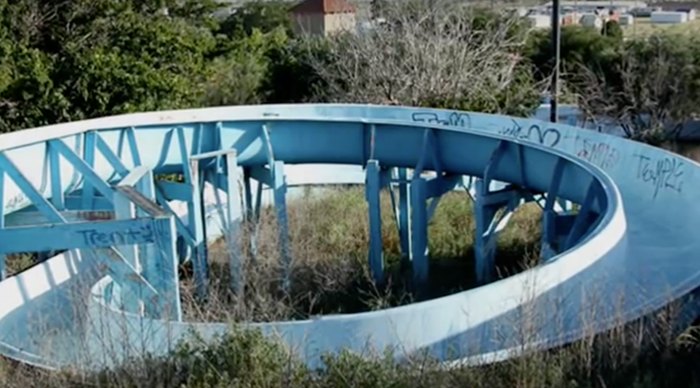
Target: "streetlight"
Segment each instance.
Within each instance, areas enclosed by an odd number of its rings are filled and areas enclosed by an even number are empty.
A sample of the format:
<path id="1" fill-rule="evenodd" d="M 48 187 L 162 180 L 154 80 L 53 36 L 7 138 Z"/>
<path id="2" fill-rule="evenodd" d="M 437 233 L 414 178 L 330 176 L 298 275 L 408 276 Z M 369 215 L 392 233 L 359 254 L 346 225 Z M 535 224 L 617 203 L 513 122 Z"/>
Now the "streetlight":
<path id="1" fill-rule="evenodd" d="M 552 31 L 551 35 L 552 39 L 552 50 L 554 54 L 555 63 L 554 64 L 551 83 L 550 98 L 550 122 L 557 122 L 558 114 L 557 114 L 559 78 L 560 56 L 560 0 L 552 0 Z"/>

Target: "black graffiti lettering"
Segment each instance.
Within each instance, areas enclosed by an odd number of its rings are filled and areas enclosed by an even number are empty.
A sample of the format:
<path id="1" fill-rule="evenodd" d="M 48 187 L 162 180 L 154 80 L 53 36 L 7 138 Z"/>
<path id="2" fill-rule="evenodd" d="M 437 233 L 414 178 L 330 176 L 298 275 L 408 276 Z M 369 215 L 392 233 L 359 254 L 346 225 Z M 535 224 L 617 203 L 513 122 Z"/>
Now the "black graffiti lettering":
<path id="1" fill-rule="evenodd" d="M 91 229 L 79 231 L 83 238 L 85 245 L 92 247 L 103 247 L 115 245 L 124 245 L 148 243 L 154 241 L 154 232 L 151 225 L 144 225 L 137 228 L 129 229 L 122 231 L 117 231 L 103 232 L 96 229 Z"/>
<path id="2" fill-rule="evenodd" d="M 657 160 L 652 160 L 652 158 L 642 155 L 634 155 L 639 159 L 637 167 L 637 171 L 636 178 L 642 181 L 653 185 L 653 191 L 652 198 L 656 198 L 659 192 L 669 190 L 681 193 L 683 185 L 684 165 L 680 160 L 671 157 L 667 157 Z"/>
<path id="3" fill-rule="evenodd" d="M 469 115 L 465 113 L 458 112 L 454 112 L 450 114 L 449 118 L 449 122 L 451 126 L 471 127 L 471 119 Z"/>
<path id="4" fill-rule="evenodd" d="M 551 147 L 558 145 L 561 139 L 561 135 L 557 128 L 547 128 L 543 130 L 539 125 L 535 124 L 531 125 L 525 132 L 524 127 L 521 127 L 514 119 L 513 121 L 514 125 L 511 127 L 506 127 L 499 131 L 499 134 L 522 140 L 527 140 Z"/>
<path id="5" fill-rule="evenodd" d="M 413 121 L 418 122 L 436 123 L 448 126 L 449 122 L 440 120 L 436 113 L 428 112 L 413 112 L 412 117 Z"/>
<path id="6" fill-rule="evenodd" d="M 459 126 L 467 128 L 471 126 L 471 121 L 470 117 L 467 113 L 459 112 L 453 112 L 448 115 L 447 118 L 441 118 L 437 113 L 431 112 L 413 112 L 412 115 L 412 120 L 415 122 L 424 122 L 450 126 Z"/>
<path id="7" fill-rule="evenodd" d="M 528 129 L 528 139 L 532 139 L 533 130 L 538 136 L 534 139 L 541 144 L 546 145 L 553 147 L 559 143 L 561 136 L 558 130 L 554 128 L 549 128 L 542 130 L 538 125 L 534 124 Z"/>
<path id="8" fill-rule="evenodd" d="M 575 151 L 577 156 L 604 169 L 615 167 L 620 159 L 620 153 L 616 148 L 602 142 L 598 142 L 576 136 L 575 147 Z"/>

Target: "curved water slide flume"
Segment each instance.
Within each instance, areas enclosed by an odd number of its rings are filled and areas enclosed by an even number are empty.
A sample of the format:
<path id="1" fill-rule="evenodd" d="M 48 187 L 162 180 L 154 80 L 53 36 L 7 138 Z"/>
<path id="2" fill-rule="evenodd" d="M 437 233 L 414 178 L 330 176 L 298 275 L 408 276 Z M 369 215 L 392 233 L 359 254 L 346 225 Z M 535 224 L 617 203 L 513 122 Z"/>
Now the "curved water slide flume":
<path id="1" fill-rule="evenodd" d="M 221 196 L 232 174 L 221 173 L 210 177 L 222 190 L 205 183 L 206 206 L 189 209 L 172 198 L 154 198 L 151 174 L 184 172 L 183 158 L 198 160 L 205 171 L 213 160 L 230 158 L 225 166 L 254 167 L 269 163 L 274 168 L 255 172 L 281 193 L 285 187 L 276 172 L 296 169 L 302 182 L 309 172 L 302 164 L 368 165 L 367 185 L 377 187 L 383 174 L 373 174 L 374 166 L 437 170 L 512 183 L 536 193 L 556 190 L 559 197 L 581 204 L 580 217 L 559 216 L 557 229 L 573 236 L 566 249 L 533 269 L 471 290 L 433 300 L 375 312 L 326 316 L 295 322 L 249 323 L 270 335 L 279 336 L 310 364 L 318 363 L 321 353 L 345 348 L 363 351 L 394 347 L 399 358 L 427 351 L 445 361 L 486 362 L 515 355 L 527 346 L 554 347 L 654 312 L 672 300 L 685 300 L 700 284 L 699 240 L 692 235 L 700 222 L 700 209 L 693 205 L 700 190 L 699 165 L 663 150 L 584 129 L 521 118 L 420 108 L 355 105 L 265 105 L 132 114 L 38 128 L 0 136 L 0 161 L 5 229 L 0 229 L 1 252 L 58 249 L 69 249 L 30 269 L 0 282 L 0 352 L 8 357 L 47 368 L 70 366 L 90 369 L 112 364 L 145 351 L 161 354 L 193 329 L 208 338 L 229 328 L 225 323 L 179 322 L 174 272 L 177 259 L 175 237 L 192 228 L 190 216 L 201 212 L 211 239 L 218 234 L 216 226 L 239 218 L 242 209 Z M 414 222 L 412 228 L 413 267 L 420 281 L 426 267 L 420 251 L 422 224 Z M 425 187 L 430 192 L 445 192 L 457 181 L 451 175 L 438 182 L 410 184 L 413 199 Z M 477 205 L 502 200 L 496 193 L 477 197 Z M 117 220 L 94 220 L 106 214 L 116 214 Z M 127 304 L 129 312 L 116 307 L 118 299 Z M 144 299 L 134 298 L 127 290 L 137 290 Z M 169 193 L 182 193 L 182 186 L 172 186 Z M 422 215 L 417 199 L 412 213 Z M 194 174 L 191 182 L 201 182 L 202 174 Z M 689 301 L 687 311 L 696 313 L 696 306 Z M 113 246 L 114 242 L 142 244 Z"/>

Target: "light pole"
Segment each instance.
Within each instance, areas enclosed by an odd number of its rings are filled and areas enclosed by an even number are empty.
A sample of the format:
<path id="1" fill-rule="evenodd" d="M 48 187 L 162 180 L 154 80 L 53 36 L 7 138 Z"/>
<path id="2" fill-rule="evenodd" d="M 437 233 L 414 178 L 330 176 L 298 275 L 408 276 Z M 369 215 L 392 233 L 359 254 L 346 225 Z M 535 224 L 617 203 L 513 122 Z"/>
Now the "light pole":
<path id="1" fill-rule="evenodd" d="M 552 39 L 552 49 L 554 56 L 554 65 L 552 75 L 550 95 L 550 122 L 557 122 L 558 114 L 557 110 L 558 100 L 559 75 L 560 59 L 560 0 L 553 0 L 552 5 L 552 31 L 551 35 Z"/>

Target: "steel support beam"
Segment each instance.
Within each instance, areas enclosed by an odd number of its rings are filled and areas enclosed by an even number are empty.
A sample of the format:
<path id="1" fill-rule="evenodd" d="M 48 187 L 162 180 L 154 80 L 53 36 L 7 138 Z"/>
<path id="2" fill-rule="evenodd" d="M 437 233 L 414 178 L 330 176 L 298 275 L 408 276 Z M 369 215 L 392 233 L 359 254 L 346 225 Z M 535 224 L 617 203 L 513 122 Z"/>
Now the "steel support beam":
<path id="1" fill-rule="evenodd" d="M 203 202 L 203 194 L 201 188 L 203 181 L 200 176 L 199 163 L 197 160 L 192 160 L 188 163 L 184 163 L 186 174 L 186 180 L 191 186 L 192 192 L 192 196 L 188 203 L 188 226 L 194 237 L 194 244 L 192 251 L 192 259 L 194 270 L 194 276 L 196 295 L 201 300 L 206 299 L 208 292 L 208 274 L 207 249 L 204 219 Z"/>
<path id="2" fill-rule="evenodd" d="M 286 291 L 290 287 L 291 265 L 291 254 L 289 250 L 289 240 L 287 210 L 286 201 L 287 185 L 284 170 L 284 162 L 275 159 L 268 126 L 262 125 L 260 136 L 263 142 L 267 156 L 267 166 L 254 166 L 244 169 L 244 211 L 243 219 L 247 222 L 252 222 L 254 230 L 250 243 L 250 247 L 253 261 L 257 252 L 256 241 L 258 231 L 263 185 L 268 186 L 272 191 L 278 232 L 280 259 L 283 272 L 282 277 L 282 289 Z M 253 201 L 251 179 L 258 181 L 256 199 Z"/>
<path id="3" fill-rule="evenodd" d="M 120 258 L 126 261 L 134 270 L 138 274 L 143 274 L 139 254 L 140 246 L 136 244 L 120 244 L 115 246 L 116 251 L 120 254 Z M 136 218 L 136 207 L 128 197 L 118 192 L 114 197 L 114 206 L 116 219 L 121 220 L 130 220 Z M 141 300 L 140 295 L 135 295 L 130 287 L 125 287 L 121 289 L 122 293 L 120 301 L 123 301 L 123 309 L 132 313 L 139 315 L 143 315 L 145 311 L 144 303 Z M 105 257 L 111 257 L 107 251 L 101 254 Z"/>
<path id="4" fill-rule="evenodd" d="M 158 293 L 159 297 L 157 301 L 146 304 L 146 314 L 155 317 L 168 317 L 178 321 L 182 320 L 182 314 L 180 302 L 177 245 L 177 231 L 175 225 L 175 217 L 159 206 L 151 197 L 154 193 L 153 188 L 148 186 L 148 181 L 153 182 L 148 174 L 143 181 L 140 191 L 130 186 L 117 186 L 118 193 L 128 197 L 137 208 L 137 214 L 142 212 L 156 220 L 153 224 L 154 233 L 157 237 L 153 244 L 142 245 L 139 257 L 143 263 L 145 257 L 145 277 Z"/>
<path id="5" fill-rule="evenodd" d="M 51 188 L 51 201 L 57 210 L 65 210 L 65 204 L 60 171 L 60 158 L 59 151 L 49 143 L 47 146 L 47 151 L 49 159 Z"/>
<path id="6" fill-rule="evenodd" d="M 236 294 L 242 295 L 245 284 L 242 257 L 237 239 L 241 219 L 236 216 L 236 210 L 242 207 L 241 197 L 238 185 L 239 177 L 236 149 L 226 149 L 192 156 L 198 160 L 214 159 L 214 168 L 207 172 L 207 180 L 213 184 L 219 216 L 223 224 L 223 235 L 226 242 L 229 259 L 229 268 L 231 279 L 230 289 Z M 226 191 L 227 199 L 225 209 L 219 194 L 219 190 Z"/>
<path id="7" fill-rule="evenodd" d="M 564 244 L 562 240 L 566 235 L 570 229 L 572 222 L 572 216 L 566 213 L 560 214 L 555 210 L 555 204 L 557 204 L 558 194 L 565 166 L 564 160 L 560 159 L 555 166 L 553 174 L 550 181 L 550 186 L 546 198 L 545 206 L 543 210 L 542 227 L 542 237 L 540 255 L 541 259 L 546 261 L 562 250 Z"/>
<path id="8" fill-rule="evenodd" d="M 124 165 L 120 157 L 112 151 L 112 150 L 109 146 L 98 133 L 94 134 L 95 140 L 95 144 L 97 149 L 114 169 L 117 174 L 124 177 L 130 173 L 129 169 Z M 122 144 L 121 140 L 119 144 L 119 152 L 121 155 Z M 120 140 L 124 137 L 120 136 Z"/>
<path id="9" fill-rule="evenodd" d="M 167 303 L 163 298 L 178 288 L 177 271 L 173 272 L 175 277 L 166 281 L 169 288 L 162 286 L 163 273 L 159 272 L 154 285 L 142 275 L 141 263 L 145 257 L 151 257 L 152 253 L 144 253 L 157 243 L 161 244 L 159 229 L 167 230 L 167 226 L 158 225 L 158 220 L 168 216 L 151 201 L 153 194 L 151 172 L 143 168 L 134 170 L 125 180 L 138 187 L 138 202 L 132 197 L 126 199 L 100 178 L 92 169 L 95 149 L 99 149 L 122 176 L 128 172 L 110 149 L 99 146 L 101 140 L 97 134 L 89 132 L 86 136 L 88 164 L 61 140 L 51 140 L 47 142 L 48 166 L 51 170 L 50 174 L 51 202 L 47 201 L 43 196 L 8 158 L 4 153 L 0 153 L 0 171 L 9 177 L 32 203 L 35 211 L 18 212 L 17 219 L 25 221 L 38 221 L 39 225 L 0 229 L 0 240 L 13 241 L 12 252 L 40 252 L 71 249 L 85 249 L 86 254 L 94 254 L 101 264 L 123 291 L 128 310 L 139 313 L 143 311 L 142 300 L 147 307 L 159 295 L 157 304 Z M 83 192 L 81 197 L 64 197 L 61 189 L 60 164 L 61 157 L 70 164 L 83 178 Z M 103 206 L 109 215 L 92 216 L 92 211 L 60 212 L 58 208 L 93 207 L 96 202 L 104 201 Z M 69 219 L 89 219 L 94 222 L 68 222 L 63 214 L 70 215 Z M 2 254 L 9 253 L 9 247 L 0 244 Z M 175 303 L 179 309 L 179 299 L 167 301 L 168 306 Z M 108 220 L 115 214 L 125 220 Z M 176 308 L 173 318 L 180 319 L 181 315 Z M 156 218 L 137 216 L 150 215 L 149 210 Z M 153 311 L 161 311 L 162 307 L 153 307 Z M 99 192 L 103 197 L 96 197 L 94 191 Z M 173 220 L 165 219 L 165 223 L 170 224 Z M 135 205 L 146 211 L 136 210 Z M 144 246 L 142 251 L 136 246 Z"/>
<path id="10" fill-rule="evenodd" d="M 240 219 L 236 219 L 235 214 L 236 206 L 241 207 L 241 198 L 238 183 L 238 174 L 237 155 L 235 150 L 231 149 L 226 153 L 225 160 L 227 183 L 225 190 L 227 194 L 227 209 L 225 221 L 226 233 L 225 233 L 228 249 L 231 280 L 231 288 L 237 295 L 242 295 L 244 290 L 245 282 L 242 259 L 243 258 L 237 239 L 239 232 Z"/>
<path id="11" fill-rule="evenodd" d="M 89 167 L 93 168 L 95 163 L 96 141 L 97 134 L 95 131 L 85 132 L 84 139 L 83 160 Z M 83 176 L 82 193 L 82 202 L 81 209 L 88 209 L 92 208 L 94 195 L 94 189 L 90 181 Z"/>
<path id="12" fill-rule="evenodd" d="M 114 193 L 113 189 L 98 176 L 89 164 L 85 161 L 72 150 L 61 140 L 53 139 L 55 140 L 49 140 L 49 146 L 53 148 L 77 170 L 83 177 L 85 183 L 89 183 L 91 187 L 96 190 L 106 198 L 111 201 Z M 95 141 L 96 134 L 90 137 Z"/>
<path id="13" fill-rule="evenodd" d="M 168 213 L 156 205 L 155 190 L 152 170 L 144 166 L 137 166 L 127 174 L 123 169 L 119 174 L 124 176 L 116 187 L 118 193 L 115 197 L 115 210 L 118 219 L 131 219 L 152 216 L 164 216 Z M 158 256 L 153 244 L 140 244 L 142 245 L 124 246 L 118 248 L 124 257 L 129 260 L 132 266 L 150 282 L 157 286 L 160 276 L 157 266 Z M 154 307 L 146 305 L 139 308 L 142 315 L 147 308 L 153 315 Z"/>
<path id="14" fill-rule="evenodd" d="M 439 203 L 441 196 L 450 191 L 462 181 L 460 176 L 450 174 L 445 172 L 437 151 L 438 143 L 437 133 L 431 129 L 425 129 L 421 152 L 417 165 L 413 172 L 408 195 L 410 207 L 410 260 L 412 264 L 413 278 L 413 286 L 419 295 L 425 293 L 428 284 L 429 272 L 428 225 Z M 421 176 L 429 160 L 436 174 L 435 178 L 427 179 Z"/>
<path id="15" fill-rule="evenodd" d="M 398 178 L 399 193 L 398 210 L 398 225 L 402 257 L 402 265 L 405 269 L 410 263 L 411 240 L 410 205 L 410 190 L 409 188 L 410 182 L 408 178 L 408 173 L 406 168 L 399 168 L 397 172 Z"/>
<path id="16" fill-rule="evenodd" d="M 6 244 L 0 245 L 0 253 L 41 252 L 39 251 L 74 249 L 86 249 L 100 247 L 107 247 L 119 245 L 133 245 L 154 243 L 155 235 L 149 218 L 142 218 L 138 219 L 82 222 L 66 223 L 61 222 L 40 225 L 5 228 L 0 231 L 0 241 L 12 241 L 12 245 Z"/>
<path id="17" fill-rule="evenodd" d="M 375 283 L 379 285 L 384 284 L 384 262 L 382 250 L 383 246 L 382 237 L 381 206 L 381 190 L 390 183 L 390 170 L 382 169 L 377 160 L 368 160 L 366 164 L 366 175 L 365 194 L 368 205 L 369 218 L 369 264 L 370 272 Z"/>
<path id="18" fill-rule="evenodd" d="M 419 293 L 426 288 L 429 274 L 428 251 L 428 216 L 426 200 L 428 199 L 427 195 L 426 180 L 416 174 L 412 180 L 410 188 L 411 224 L 411 258 L 413 274 L 413 286 Z"/>
<path id="19" fill-rule="evenodd" d="M 590 229 L 596 222 L 599 216 L 591 210 L 593 204 L 599 197 L 599 193 L 602 189 L 596 183 L 596 181 L 591 181 L 588 188 L 586 196 L 577 213 L 566 240 L 566 244 L 565 249 L 568 249 L 577 244 L 580 240 Z"/>
<path id="20" fill-rule="evenodd" d="M 565 165 L 563 158 L 555 166 L 543 211 L 542 228 L 541 259 L 545 261 L 558 254 L 574 246 L 590 229 L 598 220 L 598 214 L 590 211 L 592 203 L 596 200 L 600 200 L 601 188 L 592 181 L 589 187 L 584 201 L 579 212 L 573 212 L 570 202 L 557 198 Z"/>
<path id="21" fill-rule="evenodd" d="M 501 189 L 492 192 L 490 188 L 494 171 L 498 169 L 500 163 L 508 149 L 509 143 L 501 141 L 492 153 L 483 173 L 483 178 L 475 180 L 474 214 L 475 220 L 475 264 L 476 280 L 478 284 L 484 284 L 490 281 L 494 274 L 498 235 L 505 226 L 515 210 L 522 202 L 533 198 L 529 193 L 513 185 L 508 185 Z M 522 163 L 520 146 L 516 144 L 515 152 L 518 162 Z M 526 177 L 520 165 L 520 179 L 524 181 Z"/>
<path id="22" fill-rule="evenodd" d="M 5 228 L 5 214 L 4 203 L 5 181 L 5 174 L 4 170 L 0 167 L 0 232 Z M 1 253 L 0 254 L 0 281 L 5 279 L 6 275 L 6 255 Z"/>
<path id="23" fill-rule="evenodd" d="M 187 222 L 186 226 L 177 216 L 173 221 L 176 228 L 180 233 L 186 246 L 182 246 L 182 249 L 177 249 L 177 239 L 174 244 L 179 256 L 185 263 L 191 254 L 191 258 L 193 267 L 196 297 L 201 301 L 207 299 L 208 279 L 208 272 L 206 236 L 203 203 L 203 187 L 205 175 L 200 169 L 200 159 L 192 158 L 186 142 L 185 131 L 183 127 L 176 127 L 166 133 L 157 165 L 164 165 L 174 141 L 177 142 L 177 149 L 183 169 L 184 183 L 160 182 L 154 189 L 154 195 L 158 204 L 170 213 L 174 214 L 167 202 L 174 199 L 187 201 Z"/>
<path id="24" fill-rule="evenodd" d="M 142 246 L 140 258 L 141 262 L 146 264 L 143 276 L 152 285 L 158 294 L 158 300 L 145 304 L 144 314 L 151 317 L 167 318 L 177 321 L 182 321 L 180 295 L 177 249 L 176 247 L 177 235 L 173 220 L 176 217 L 170 216 L 165 219 L 161 218 L 155 226 L 159 237 L 154 244 L 149 244 Z"/>
<path id="25" fill-rule="evenodd" d="M 287 186 L 284 173 L 284 163 L 280 161 L 274 161 L 272 172 L 274 203 L 275 207 L 278 231 L 278 236 L 280 243 L 280 254 L 283 267 L 283 289 L 288 290 L 290 285 L 291 267 L 291 255 L 289 251 L 289 242 L 288 223 L 286 203 L 286 198 Z"/>
<path id="26" fill-rule="evenodd" d="M 475 253 L 475 263 L 476 279 L 478 284 L 484 284 L 491 281 L 495 267 L 495 257 L 497 249 L 497 241 L 499 232 L 505 227 L 515 209 L 519 206 L 525 196 L 521 191 L 511 186 L 490 193 L 485 180 L 477 179 L 475 183 L 476 189 L 476 195 L 474 203 L 475 231 L 475 239 L 474 243 Z"/>
<path id="27" fill-rule="evenodd" d="M 249 248 L 253 262 L 257 254 L 257 239 L 259 223 L 258 222 L 260 214 L 263 186 L 262 184 L 258 184 L 256 189 L 255 198 L 253 198 L 252 181 L 254 179 L 252 175 L 252 168 L 244 166 L 243 171 L 244 206 L 243 219 L 249 227 L 253 226 L 253 230 L 249 240 Z"/>

